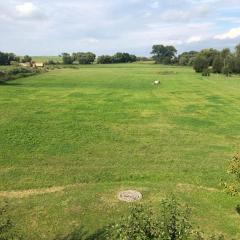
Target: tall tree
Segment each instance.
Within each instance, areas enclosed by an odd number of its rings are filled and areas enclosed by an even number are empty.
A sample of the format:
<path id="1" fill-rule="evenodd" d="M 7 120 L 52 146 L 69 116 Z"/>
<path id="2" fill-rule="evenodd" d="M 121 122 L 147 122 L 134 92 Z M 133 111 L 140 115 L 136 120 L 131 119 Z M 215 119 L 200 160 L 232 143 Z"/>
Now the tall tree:
<path id="1" fill-rule="evenodd" d="M 26 55 L 25 55 L 21 61 L 23 62 L 21 63 L 25 63 L 33 61 L 32 60 L 32 58 L 30 56 Z"/>
<path id="2" fill-rule="evenodd" d="M 212 68 L 213 66 L 213 72 L 216 73 L 221 73 L 224 66 L 224 61 L 222 57 L 221 58 L 221 54 L 218 55 L 214 58 Z"/>
<path id="3" fill-rule="evenodd" d="M 209 64 L 208 59 L 200 54 L 200 55 L 197 56 L 194 61 L 194 65 L 193 66 L 195 71 L 200 73 L 207 69 L 209 66 Z"/>
<path id="4" fill-rule="evenodd" d="M 62 58 L 63 64 L 72 64 L 73 63 L 73 59 L 69 53 L 62 53 Z"/>
<path id="5" fill-rule="evenodd" d="M 154 59 L 156 63 L 167 64 L 171 64 L 176 56 L 177 51 L 175 47 L 173 46 L 155 45 L 153 45 L 151 54 L 153 54 L 153 59 Z"/>

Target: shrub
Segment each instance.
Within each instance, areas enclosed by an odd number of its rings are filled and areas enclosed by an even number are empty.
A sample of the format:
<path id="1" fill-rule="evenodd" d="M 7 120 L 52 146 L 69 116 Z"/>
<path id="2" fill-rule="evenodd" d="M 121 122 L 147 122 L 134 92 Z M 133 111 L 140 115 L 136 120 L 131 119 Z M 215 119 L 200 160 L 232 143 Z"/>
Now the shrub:
<path id="1" fill-rule="evenodd" d="M 195 58 L 194 62 L 193 67 L 194 65 L 194 70 L 199 73 L 203 72 L 203 70 L 207 69 L 209 67 L 207 58 L 200 55 L 199 55 Z"/>
<path id="2" fill-rule="evenodd" d="M 30 56 L 26 55 L 25 55 L 21 61 L 23 63 L 31 62 L 32 60 L 32 58 Z"/>
<path id="3" fill-rule="evenodd" d="M 108 55 L 101 55 L 103 56 L 99 56 L 97 59 L 97 63 L 100 64 L 108 64 L 113 63 L 113 57 Z"/>
<path id="4" fill-rule="evenodd" d="M 15 226 L 10 218 L 7 213 L 8 206 L 6 203 L 1 205 L 4 205 L 0 207 L 0 240 L 16 240 L 21 239 L 21 238 L 17 232 L 15 228 Z"/>
<path id="5" fill-rule="evenodd" d="M 179 240 L 188 239 L 191 233 L 191 225 L 189 221 L 189 209 L 181 207 L 174 197 L 168 200 L 163 200 L 161 204 L 161 209 L 158 215 L 154 215 L 152 209 L 142 205 L 136 205 L 131 208 L 129 216 L 122 218 L 120 222 L 114 224 L 108 228 L 107 233 L 107 239 L 111 240 L 115 239 L 122 240 L 148 240 L 160 239 Z"/>
<path id="6" fill-rule="evenodd" d="M 232 177 L 232 180 L 228 183 L 224 183 L 225 188 L 227 191 L 229 193 L 234 196 L 239 195 L 240 191 L 240 155 L 238 154 L 236 154 L 231 161 L 228 170 L 228 175 L 229 173 Z"/>
<path id="7" fill-rule="evenodd" d="M 203 68 L 202 75 L 203 76 L 210 76 L 211 71 L 210 70 L 209 68 L 205 68 L 204 70 Z"/>
<path id="8" fill-rule="evenodd" d="M 226 66 L 222 68 L 222 73 L 226 76 L 228 77 L 231 76 L 231 69 L 227 66 Z"/>
<path id="9" fill-rule="evenodd" d="M 214 58 L 213 63 L 213 67 L 212 65 L 213 69 L 213 72 L 216 73 L 221 73 L 222 71 L 222 70 L 224 63 L 222 57 L 219 55 L 218 55 Z"/>

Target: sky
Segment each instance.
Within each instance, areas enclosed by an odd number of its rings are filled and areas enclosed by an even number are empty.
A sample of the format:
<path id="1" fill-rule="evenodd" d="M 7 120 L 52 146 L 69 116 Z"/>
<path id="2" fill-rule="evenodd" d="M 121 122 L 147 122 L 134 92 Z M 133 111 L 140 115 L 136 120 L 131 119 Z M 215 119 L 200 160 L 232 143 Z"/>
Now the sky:
<path id="1" fill-rule="evenodd" d="M 191 50 L 198 50 L 211 47 L 219 49 L 226 47 L 234 48 L 236 44 L 240 43 L 240 0 L 34 0 L 30 1 L 14 0 L 0 0 L 0 51 L 13 52 L 19 55 L 58 55 L 64 52 L 90 51 L 94 52 L 98 55 L 107 54 L 112 54 L 118 51 L 123 51 L 142 56 L 149 56 L 153 44 L 173 45 L 177 48 L 179 53 Z"/>

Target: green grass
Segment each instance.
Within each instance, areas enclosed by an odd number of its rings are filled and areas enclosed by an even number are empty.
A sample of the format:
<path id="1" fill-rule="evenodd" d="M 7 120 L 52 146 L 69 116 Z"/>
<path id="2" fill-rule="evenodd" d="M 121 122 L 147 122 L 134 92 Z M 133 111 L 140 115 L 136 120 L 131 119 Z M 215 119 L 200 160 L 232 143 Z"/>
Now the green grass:
<path id="1" fill-rule="evenodd" d="M 151 204 L 157 207 L 161 199 L 173 193 L 184 203 L 188 203 L 193 210 L 193 222 L 209 233 L 221 232 L 230 237 L 240 238 L 240 216 L 234 211 L 239 199 L 232 198 L 222 191 L 220 184 L 221 178 L 225 178 L 228 162 L 235 152 L 239 151 L 240 133 L 240 76 L 228 78 L 220 75 L 213 75 L 208 78 L 195 73 L 189 68 L 159 66 L 152 64 L 118 64 L 116 65 L 103 65 L 81 66 L 77 69 L 60 69 L 36 76 L 9 82 L 8 85 L 0 86 L 0 174 L 1 178 L 0 191 L 19 191 L 14 198 L 9 198 L 10 213 L 21 228 L 27 239 L 52 239 L 59 234 L 66 234 L 83 225 L 91 233 L 117 218 L 127 210 L 127 204 L 117 202 L 116 194 L 119 190 L 133 188 L 141 191 L 144 197 L 143 202 Z M 64 190 L 58 192 L 39 195 L 22 196 L 22 191 L 32 189 L 44 189 L 65 186 Z M 158 79 L 162 82 L 159 88 L 152 85 L 152 81 Z"/>

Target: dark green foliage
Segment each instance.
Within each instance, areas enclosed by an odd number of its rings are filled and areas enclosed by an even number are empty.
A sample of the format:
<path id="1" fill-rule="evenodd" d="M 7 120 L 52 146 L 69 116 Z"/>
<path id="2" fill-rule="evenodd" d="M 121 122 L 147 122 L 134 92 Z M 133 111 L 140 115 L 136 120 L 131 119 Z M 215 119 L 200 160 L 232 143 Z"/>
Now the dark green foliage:
<path id="1" fill-rule="evenodd" d="M 113 57 L 108 55 L 101 55 L 103 56 L 99 56 L 97 59 L 97 63 L 100 64 L 108 64 L 113 63 Z"/>
<path id="2" fill-rule="evenodd" d="M 224 61 L 220 54 L 218 55 L 214 58 L 212 67 L 213 69 L 213 73 L 221 73 L 224 65 Z"/>
<path id="3" fill-rule="evenodd" d="M 224 68 L 223 66 L 222 72 L 224 75 L 228 77 L 231 76 L 232 71 L 231 70 L 229 66 L 225 66 Z"/>
<path id="4" fill-rule="evenodd" d="M 230 49 L 228 48 L 224 48 L 221 52 L 220 54 L 223 59 L 226 59 L 231 53 Z"/>
<path id="5" fill-rule="evenodd" d="M 47 65 L 56 65 L 60 63 L 57 61 L 51 60 L 49 60 L 44 63 Z"/>
<path id="6" fill-rule="evenodd" d="M 195 58 L 193 66 L 195 71 L 199 73 L 203 72 L 203 70 L 208 68 L 209 66 L 207 58 L 201 55 L 199 55 Z"/>
<path id="7" fill-rule="evenodd" d="M 153 59 L 146 57 L 138 57 L 137 56 L 136 61 L 151 61 Z"/>
<path id="8" fill-rule="evenodd" d="M 1 71 L 0 74 L 0 81 L 3 82 L 20 78 L 25 77 L 32 76 L 38 74 L 42 72 L 45 72 L 45 69 L 28 68 L 22 67 L 18 67 L 14 68 L 4 72 Z"/>
<path id="9" fill-rule="evenodd" d="M 123 53 L 119 52 L 117 53 L 114 55 L 113 55 L 112 59 L 113 57 L 113 62 L 116 63 L 128 63 L 135 62 L 137 59 L 138 58 L 134 55 L 132 55 L 128 53 Z"/>
<path id="10" fill-rule="evenodd" d="M 127 53 L 121 53 L 119 52 L 112 56 L 106 55 L 99 56 L 97 60 L 97 63 L 101 64 L 116 63 L 130 63 L 135 62 L 137 61 L 137 57 L 134 55 Z"/>
<path id="11" fill-rule="evenodd" d="M 194 60 L 196 56 L 199 53 L 195 51 L 191 51 L 189 52 L 185 52 L 179 55 L 178 58 L 179 65 L 184 66 L 189 66 L 193 65 Z"/>
<path id="12" fill-rule="evenodd" d="M 203 76 L 210 76 L 210 72 L 211 73 L 209 68 L 205 68 L 204 70 L 203 68 L 202 75 Z"/>
<path id="13" fill-rule="evenodd" d="M 176 56 L 177 51 L 174 46 L 155 45 L 154 45 L 153 45 L 151 54 L 153 54 L 153 59 L 154 59 L 156 63 L 167 64 L 171 64 L 173 63 Z"/>
<path id="14" fill-rule="evenodd" d="M 73 59 L 69 53 L 62 53 L 62 58 L 63 64 L 72 64 L 74 60 Z"/>
<path id="15" fill-rule="evenodd" d="M 240 58 L 240 44 L 238 44 L 235 48 L 236 53 L 236 57 Z"/>
<path id="16" fill-rule="evenodd" d="M 238 204 L 235 209 L 236 209 L 236 211 L 240 216 L 240 204 Z"/>
<path id="17" fill-rule="evenodd" d="M 198 54 L 203 57 L 207 60 L 208 66 L 213 66 L 213 62 L 215 58 L 219 55 L 219 52 L 216 50 L 212 48 L 208 49 L 204 49 Z"/>
<path id="18" fill-rule="evenodd" d="M 9 64 L 13 61 L 19 62 L 19 56 L 18 58 L 15 54 L 11 53 L 8 53 L 0 52 L 0 65 L 11 65 Z"/>
<path id="19" fill-rule="evenodd" d="M 0 69 L 0 82 L 3 78 L 4 80 L 5 75 L 6 77 L 6 72 L 5 71 L 1 71 Z"/>
<path id="20" fill-rule="evenodd" d="M 202 50 L 197 56 L 194 61 L 194 68 L 196 72 L 203 72 L 204 69 L 211 66 L 213 70 L 213 73 L 222 73 L 227 76 L 229 76 L 234 73 L 239 74 L 240 72 L 240 44 L 236 46 L 235 51 L 234 53 L 231 53 L 230 49 L 226 48 L 221 51 L 220 52 L 216 50 L 211 48 Z M 187 56 L 183 55 L 179 58 L 179 64 L 184 65 L 186 65 L 187 61 L 186 57 Z"/>
<path id="21" fill-rule="evenodd" d="M 79 63 L 80 64 L 91 64 L 95 61 L 96 55 L 94 53 L 88 52 L 76 52 L 78 53 L 73 53 L 72 56 L 72 61 L 75 62 L 75 61 Z"/>
<path id="22" fill-rule="evenodd" d="M 31 62 L 32 60 L 32 58 L 30 56 L 26 55 L 25 55 L 21 61 L 23 63 Z"/>

